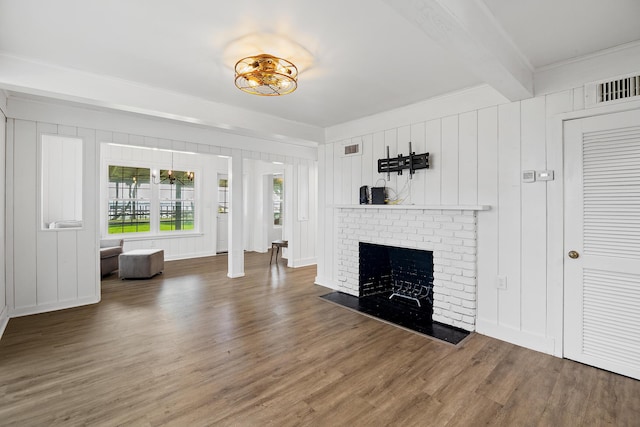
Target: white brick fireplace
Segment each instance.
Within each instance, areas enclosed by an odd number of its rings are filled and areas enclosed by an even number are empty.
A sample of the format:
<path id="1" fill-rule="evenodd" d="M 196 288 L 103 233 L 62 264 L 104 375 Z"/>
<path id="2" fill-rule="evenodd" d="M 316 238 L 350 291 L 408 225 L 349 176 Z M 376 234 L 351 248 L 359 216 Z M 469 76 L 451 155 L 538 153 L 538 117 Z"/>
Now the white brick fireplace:
<path id="1" fill-rule="evenodd" d="M 487 206 L 425 206 L 351 205 L 336 207 L 336 218 L 337 246 L 336 255 L 338 290 L 359 297 L 359 242 L 432 251 L 434 275 L 433 292 L 433 320 L 471 331 L 475 330 L 476 308 L 476 250 L 477 246 L 476 219 L 476 211 L 489 209 Z"/>

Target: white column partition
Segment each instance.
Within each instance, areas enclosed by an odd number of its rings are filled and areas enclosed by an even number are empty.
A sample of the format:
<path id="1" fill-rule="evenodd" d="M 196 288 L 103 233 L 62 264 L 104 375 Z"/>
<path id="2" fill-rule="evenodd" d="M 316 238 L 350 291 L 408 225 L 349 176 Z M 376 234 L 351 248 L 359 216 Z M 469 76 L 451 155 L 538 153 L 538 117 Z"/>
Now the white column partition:
<path id="1" fill-rule="evenodd" d="M 232 149 L 232 156 L 230 160 L 229 174 L 230 200 L 228 259 L 228 277 L 235 278 L 244 276 L 244 249 L 243 226 L 244 207 L 243 204 L 243 154 L 241 149 Z"/>

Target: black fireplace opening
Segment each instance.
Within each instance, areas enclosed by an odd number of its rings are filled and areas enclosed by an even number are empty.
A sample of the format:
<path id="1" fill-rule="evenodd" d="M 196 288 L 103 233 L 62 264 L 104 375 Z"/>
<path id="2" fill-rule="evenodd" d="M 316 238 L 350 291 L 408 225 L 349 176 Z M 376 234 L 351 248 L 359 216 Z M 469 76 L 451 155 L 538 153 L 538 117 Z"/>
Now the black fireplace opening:
<path id="1" fill-rule="evenodd" d="M 415 306 L 425 312 L 432 314 L 433 298 L 433 251 L 431 251 L 388 246 L 359 242 L 359 298 L 387 298 L 398 303 L 398 309 L 403 310 L 408 303 L 409 307 Z"/>
<path id="2" fill-rule="evenodd" d="M 459 328 L 433 321 L 433 252 L 424 250 L 395 247 L 359 242 L 359 297 L 336 291 L 321 297 L 325 299 L 357 311 L 417 332 L 437 338 L 450 343 L 457 344 L 470 334 L 469 332 Z"/>

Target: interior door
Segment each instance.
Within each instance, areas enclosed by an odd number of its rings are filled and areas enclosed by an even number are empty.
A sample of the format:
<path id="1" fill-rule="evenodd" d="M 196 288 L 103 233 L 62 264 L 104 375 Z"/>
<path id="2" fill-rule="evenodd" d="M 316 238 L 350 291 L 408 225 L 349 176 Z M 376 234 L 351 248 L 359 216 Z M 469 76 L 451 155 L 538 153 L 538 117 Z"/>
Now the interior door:
<path id="1" fill-rule="evenodd" d="M 228 251 L 228 225 L 229 203 L 229 197 L 228 176 L 225 174 L 218 174 L 217 184 L 218 198 L 218 204 L 216 221 L 217 227 L 217 236 L 216 253 L 224 253 Z"/>
<path id="2" fill-rule="evenodd" d="M 565 152 L 564 159 L 565 183 L 564 344 L 564 354 L 567 358 L 632 377 L 640 379 L 640 111 L 636 110 L 565 122 Z"/>

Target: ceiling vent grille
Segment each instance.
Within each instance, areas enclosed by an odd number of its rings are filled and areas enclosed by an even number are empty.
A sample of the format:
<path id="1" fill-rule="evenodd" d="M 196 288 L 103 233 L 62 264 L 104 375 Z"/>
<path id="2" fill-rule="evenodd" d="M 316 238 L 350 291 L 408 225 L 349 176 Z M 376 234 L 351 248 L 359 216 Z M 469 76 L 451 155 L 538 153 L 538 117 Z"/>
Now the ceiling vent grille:
<path id="1" fill-rule="evenodd" d="M 611 80 L 598 82 L 587 84 L 585 88 L 586 106 L 590 107 L 607 103 L 615 103 L 633 99 L 640 99 L 640 74 L 622 77 Z"/>

